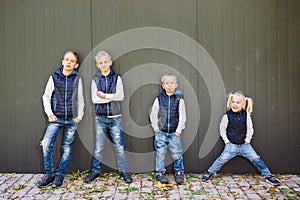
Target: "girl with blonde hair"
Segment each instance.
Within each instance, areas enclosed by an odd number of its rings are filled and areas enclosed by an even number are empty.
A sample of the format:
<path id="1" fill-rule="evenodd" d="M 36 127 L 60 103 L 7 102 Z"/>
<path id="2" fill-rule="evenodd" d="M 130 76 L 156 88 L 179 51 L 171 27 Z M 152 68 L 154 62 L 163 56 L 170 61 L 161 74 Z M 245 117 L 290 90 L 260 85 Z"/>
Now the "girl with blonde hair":
<path id="1" fill-rule="evenodd" d="M 202 178 L 203 181 L 207 181 L 211 179 L 219 170 L 223 165 L 233 158 L 237 156 L 242 156 L 246 158 L 252 162 L 259 170 L 264 177 L 266 181 L 274 185 L 279 185 L 280 181 L 276 177 L 272 175 L 270 171 L 258 154 L 255 151 L 250 143 L 254 132 L 253 127 L 252 120 L 250 115 L 252 112 L 253 102 L 251 98 L 245 96 L 243 92 L 237 91 L 239 92 L 233 92 L 228 95 L 227 102 L 227 111 L 222 118 L 219 128 L 221 137 L 225 144 L 224 150 L 221 154 L 204 174 Z"/>

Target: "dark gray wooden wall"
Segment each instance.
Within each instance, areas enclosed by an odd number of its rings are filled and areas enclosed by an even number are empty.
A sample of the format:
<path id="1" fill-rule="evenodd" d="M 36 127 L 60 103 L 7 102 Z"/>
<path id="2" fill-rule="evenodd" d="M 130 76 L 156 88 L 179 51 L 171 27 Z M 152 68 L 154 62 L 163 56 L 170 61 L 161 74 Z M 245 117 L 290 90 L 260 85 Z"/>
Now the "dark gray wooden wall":
<path id="1" fill-rule="evenodd" d="M 47 122 L 43 109 L 41 97 L 48 78 L 60 64 L 63 53 L 69 49 L 79 52 L 81 59 L 85 61 L 80 70 L 84 83 L 86 108 L 84 118 L 79 128 L 79 136 L 75 142 L 73 159 L 69 171 L 90 169 L 93 142 L 93 108 L 90 97 L 90 81 L 96 70 L 91 59 L 94 55 L 95 47 L 108 38 L 124 31 L 145 27 L 158 27 L 183 33 L 199 43 L 209 54 L 220 72 L 226 92 L 234 90 L 242 90 L 255 100 L 253 117 L 255 132 L 252 144 L 274 173 L 300 173 L 300 136 L 299 132 L 300 64 L 300 0 L 295 0 L 131 0 L 0 0 L 0 100 L 0 137 L 0 172 L 43 172 L 42 152 L 39 143 L 43 135 Z M 200 122 L 192 118 L 188 118 L 187 126 L 198 127 L 195 133 L 184 132 L 183 134 L 195 134 L 193 141 L 183 141 L 190 144 L 184 153 L 185 171 L 203 173 L 222 151 L 223 143 L 220 139 L 212 144 L 211 150 L 204 158 L 199 158 L 199 150 L 206 136 L 214 107 L 210 95 L 218 91 L 210 91 L 202 74 L 197 71 L 188 60 L 175 53 L 159 49 L 144 48 L 121 55 L 114 62 L 113 69 L 123 75 L 138 66 L 149 63 L 157 63 L 171 67 L 179 72 L 179 86 L 183 89 L 191 86 L 195 92 L 197 99 L 188 101 L 199 101 Z M 151 136 L 152 132 L 149 126 L 149 108 L 160 89 L 158 84 L 141 85 L 131 96 L 126 96 L 129 103 L 130 116 L 135 123 L 144 128 L 147 134 Z M 125 136 L 126 151 L 151 157 L 146 153 L 153 152 L 153 137 L 133 137 L 131 133 L 138 131 L 124 118 L 124 123 L 129 127 Z M 257 171 L 252 164 L 242 158 L 235 158 L 221 169 L 221 172 L 244 173 Z M 139 164 L 144 168 L 148 163 L 130 159 L 130 166 Z M 134 87 L 135 81 L 125 80 L 127 88 Z M 61 137 L 59 137 L 55 149 L 58 156 Z M 218 122 L 223 111 L 218 108 L 219 116 L 213 119 Z M 194 108 L 187 104 L 188 117 Z M 161 76 L 161 72 L 152 78 L 157 82 Z M 108 165 L 104 170 L 109 171 L 115 170 Z M 113 150 L 107 145 L 107 155 Z M 119 44 L 124 46 L 128 40 Z M 187 79 L 190 85 L 182 81 Z M 171 165 L 167 169 L 171 173 Z M 191 56 L 196 55 L 191 50 Z M 154 160 L 148 162 L 153 165 Z M 113 56 L 117 53 L 111 52 Z"/>

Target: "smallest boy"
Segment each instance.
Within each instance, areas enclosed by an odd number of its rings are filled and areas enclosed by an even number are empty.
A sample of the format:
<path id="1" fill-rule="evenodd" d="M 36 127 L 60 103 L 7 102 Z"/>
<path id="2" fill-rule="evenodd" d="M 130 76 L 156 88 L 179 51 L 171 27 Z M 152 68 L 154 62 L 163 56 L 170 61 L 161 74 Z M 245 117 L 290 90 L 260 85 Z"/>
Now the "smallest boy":
<path id="1" fill-rule="evenodd" d="M 175 180 L 177 184 L 184 184 L 184 169 L 182 151 L 180 136 L 182 131 L 185 127 L 186 118 L 185 105 L 182 95 L 176 94 L 178 90 L 176 89 L 178 85 L 176 76 L 170 73 L 168 73 L 161 78 L 163 90 L 159 96 L 155 99 L 153 104 L 150 116 L 150 121 L 155 133 L 154 145 L 156 152 L 156 174 L 157 180 L 163 183 L 168 183 L 168 179 L 165 175 L 166 170 L 164 164 L 165 156 L 167 147 L 169 147 L 172 159 L 174 160 L 174 164 Z"/>

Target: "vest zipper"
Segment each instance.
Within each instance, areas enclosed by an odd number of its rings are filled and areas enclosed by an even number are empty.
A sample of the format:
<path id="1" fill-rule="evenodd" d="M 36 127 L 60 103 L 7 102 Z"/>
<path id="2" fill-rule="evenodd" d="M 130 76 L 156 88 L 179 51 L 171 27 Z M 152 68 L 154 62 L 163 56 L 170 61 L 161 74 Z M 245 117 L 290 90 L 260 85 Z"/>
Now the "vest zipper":
<path id="1" fill-rule="evenodd" d="M 168 134 L 170 130 L 170 96 L 168 96 Z"/>
<path id="2" fill-rule="evenodd" d="M 68 115 L 67 111 L 68 113 L 67 106 L 67 100 L 68 86 L 68 77 L 66 77 L 65 90 L 65 104 L 64 102 L 65 106 L 65 119 L 67 119 L 67 113 Z"/>
<path id="3" fill-rule="evenodd" d="M 108 86 L 107 82 L 107 78 L 105 75 L 105 79 L 106 91 L 105 93 L 108 93 Z M 107 104 L 107 116 L 109 116 L 109 103 L 105 103 Z"/>

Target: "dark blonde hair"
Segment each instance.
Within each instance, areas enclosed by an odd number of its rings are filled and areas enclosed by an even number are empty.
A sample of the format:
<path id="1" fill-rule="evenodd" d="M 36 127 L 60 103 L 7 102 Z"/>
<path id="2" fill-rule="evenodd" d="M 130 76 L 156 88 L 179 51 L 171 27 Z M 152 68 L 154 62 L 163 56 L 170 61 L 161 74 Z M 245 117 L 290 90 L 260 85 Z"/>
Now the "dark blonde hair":
<path id="1" fill-rule="evenodd" d="M 243 109 L 246 110 L 247 113 L 252 114 L 253 110 L 253 101 L 250 97 L 246 97 L 242 91 L 237 91 L 233 92 L 230 92 L 227 96 L 227 102 L 226 109 L 229 110 L 231 109 L 231 104 L 233 95 L 234 96 L 238 96 L 242 98 L 243 100 Z"/>

